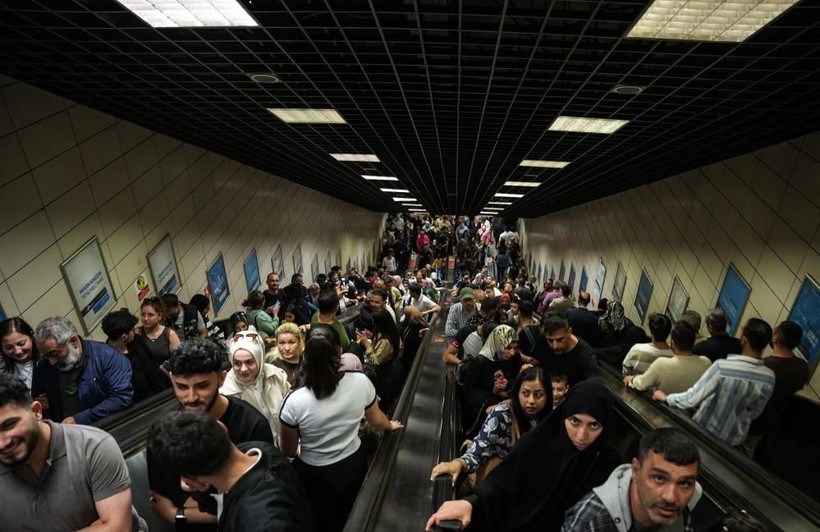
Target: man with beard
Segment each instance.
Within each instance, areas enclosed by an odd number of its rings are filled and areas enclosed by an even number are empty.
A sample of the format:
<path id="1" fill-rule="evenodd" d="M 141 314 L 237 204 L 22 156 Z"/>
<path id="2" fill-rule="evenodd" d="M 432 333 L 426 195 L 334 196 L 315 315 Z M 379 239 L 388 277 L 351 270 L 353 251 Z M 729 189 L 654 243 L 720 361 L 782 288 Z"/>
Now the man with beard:
<path id="1" fill-rule="evenodd" d="M 264 416 L 249 404 L 237 398 L 221 395 L 218 391 L 227 373 L 221 369 L 224 357 L 218 346 L 212 342 L 197 338 L 182 342 L 179 349 L 171 354 L 169 362 L 172 383 L 179 405 L 174 409 L 206 413 L 226 426 L 229 439 L 235 444 L 250 441 L 264 441 L 275 445 L 270 425 Z M 147 457 L 150 492 L 149 504 L 154 512 L 167 522 L 186 523 L 190 530 L 216 530 L 217 516 L 217 501 L 208 494 L 198 492 L 193 495 L 181 489 L 179 476 L 157 463 L 149 451 Z M 252 336 L 258 334 L 252 331 L 243 331 L 234 336 Z"/>
<path id="2" fill-rule="evenodd" d="M 561 532 L 626 532 L 630 530 L 680 530 L 684 532 L 691 532 L 695 529 L 691 513 L 701 496 L 702 491 L 697 479 L 700 462 L 698 449 L 689 437 L 679 430 L 669 428 L 655 429 L 641 439 L 638 455 L 630 464 L 624 464 L 615 469 L 604 484 L 596 488 L 567 512 Z M 682 515 L 683 523 L 677 522 Z"/>
<path id="3" fill-rule="evenodd" d="M 74 324 L 63 316 L 45 319 L 35 328 L 34 337 L 37 348 L 42 355 L 33 372 L 32 395 L 42 404 L 45 418 L 66 424 L 90 424 L 114 413 L 128 408 L 133 402 L 132 369 L 128 359 L 106 344 L 81 338 Z"/>
<path id="4" fill-rule="evenodd" d="M 124 459 L 114 439 L 102 430 L 88 426 L 64 425 L 42 419 L 43 406 L 32 399 L 24 382 L 9 374 L 0 374 L 0 489 L 3 494 L 4 509 L 0 514 L 0 530 L 79 530 L 88 527 L 103 531 L 139 530 L 139 521 L 132 517 L 130 479 Z"/>

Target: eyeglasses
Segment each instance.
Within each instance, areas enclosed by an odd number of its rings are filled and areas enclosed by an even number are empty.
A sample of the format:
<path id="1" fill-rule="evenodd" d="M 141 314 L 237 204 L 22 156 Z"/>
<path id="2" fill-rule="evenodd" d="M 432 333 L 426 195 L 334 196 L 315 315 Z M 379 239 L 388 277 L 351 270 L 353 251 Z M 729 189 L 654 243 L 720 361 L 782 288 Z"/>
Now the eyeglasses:
<path id="1" fill-rule="evenodd" d="M 233 341 L 237 341 L 244 338 L 249 338 L 253 340 L 256 340 L 261 336 L 255 332 L 241 331 L 234 334 L 232 338 Z"/>

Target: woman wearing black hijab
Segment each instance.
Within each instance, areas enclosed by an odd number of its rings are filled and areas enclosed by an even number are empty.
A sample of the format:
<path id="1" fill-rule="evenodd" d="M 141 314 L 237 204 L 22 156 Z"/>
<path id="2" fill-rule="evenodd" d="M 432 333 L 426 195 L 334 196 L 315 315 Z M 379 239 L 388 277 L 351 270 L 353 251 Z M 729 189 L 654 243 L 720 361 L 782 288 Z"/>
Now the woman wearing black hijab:
<path id="1" fill-rule="evenodd" d="M 428 521 L 427 530 L 440 521 L 458 519 L 472 531 L 489 531 L 506 532 L 535 530 L 548 532 L 560 530 L 565 511 L 578 501 L 594 487 L 603 484 L 610 474 L 621 462 L 617 452 L 609 443 L 612 413 L 612 393 L 599 381 L 593 379 L 582 382 L 571 388 L 564 403 L 527 435 L 520 440 L 507 457 L 474 491 L 463 499 L 444 503 Z"/>

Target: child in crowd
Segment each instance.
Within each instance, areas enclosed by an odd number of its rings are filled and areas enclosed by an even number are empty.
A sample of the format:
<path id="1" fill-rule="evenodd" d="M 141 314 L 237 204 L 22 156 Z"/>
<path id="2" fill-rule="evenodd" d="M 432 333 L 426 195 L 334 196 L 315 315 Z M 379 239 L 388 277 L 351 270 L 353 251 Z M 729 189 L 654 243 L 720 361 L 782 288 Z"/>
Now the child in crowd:
<path id="1" fill-rule="evenodd" d="M 560 374 L 551 374 L 550 376 L 553 399 L 553 409 L 559 407 L 562 403 L 569 389 L 568 379 L 566 375 Z"/>

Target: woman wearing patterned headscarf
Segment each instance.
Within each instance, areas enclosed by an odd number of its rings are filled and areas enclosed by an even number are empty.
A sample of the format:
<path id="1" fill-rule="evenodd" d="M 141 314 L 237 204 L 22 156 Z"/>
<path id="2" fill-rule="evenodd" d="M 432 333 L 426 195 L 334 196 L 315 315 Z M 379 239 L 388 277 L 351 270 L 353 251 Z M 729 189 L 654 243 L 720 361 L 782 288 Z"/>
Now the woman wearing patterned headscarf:
<path id="1" fill-rule="evenodd" d="M 626 317 L 623 305 L 617 301 L 608 301 L 606 310 L 599 320 L 599 328 L 601 332 L 600 345 L 597 351 L 599 359 L 620 369 L 627 353 L 636 343 L 645 343 L 650 340 L 643 330 Z"/>

